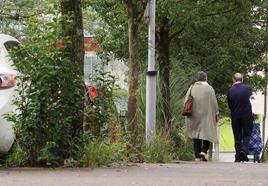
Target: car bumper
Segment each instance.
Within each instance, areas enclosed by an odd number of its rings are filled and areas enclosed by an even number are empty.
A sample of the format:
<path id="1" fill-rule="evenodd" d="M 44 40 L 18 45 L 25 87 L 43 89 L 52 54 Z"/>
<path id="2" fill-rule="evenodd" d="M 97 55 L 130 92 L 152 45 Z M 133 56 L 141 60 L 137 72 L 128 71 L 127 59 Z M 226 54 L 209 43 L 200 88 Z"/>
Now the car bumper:
<path id="1" fill-rule="evenodd" d="M 0 152 L 5 153 L 7 153 L 11 147 L 14 141 L 15 136 L 14 133 L 13 127 L 13 123 L 9 121 L 8 122 L 6 118 L 6 114 L 10 114 L 11 113 L 15 110 L 15 106 L 12 104 L 12 100 L 14 97 L 14 88 L 10 88 L 12 89 L 1 90 L 0 93 Z"/>

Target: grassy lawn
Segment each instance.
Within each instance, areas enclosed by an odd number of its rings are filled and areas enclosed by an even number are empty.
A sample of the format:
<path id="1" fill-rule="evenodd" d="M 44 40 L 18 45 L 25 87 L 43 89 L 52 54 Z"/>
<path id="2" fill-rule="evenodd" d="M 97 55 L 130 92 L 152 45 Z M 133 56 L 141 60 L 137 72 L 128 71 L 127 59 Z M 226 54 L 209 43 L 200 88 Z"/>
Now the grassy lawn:
<path id="1" fill-rule="evenodd" d="M 219 150 L 222 151 L 234 151 L 234 141 L 233 134 L 231 126 L 231 122 L 229 118 L 222 118 L 220 122 L 219 145 Z"/>
<path id="2" fill-rule="evenodd" d="M 231 119 L 227 117 L 223 118 L 219 121 L 220 126 L 219 147 L 220 152 L 221 151 L 235 151 L 234 148 L 234 141 L 233 134 L 231 126 Z M 258 118 L 256 120 L 257 123 L 261 123 L 261 116 L 258 115 Z"/>

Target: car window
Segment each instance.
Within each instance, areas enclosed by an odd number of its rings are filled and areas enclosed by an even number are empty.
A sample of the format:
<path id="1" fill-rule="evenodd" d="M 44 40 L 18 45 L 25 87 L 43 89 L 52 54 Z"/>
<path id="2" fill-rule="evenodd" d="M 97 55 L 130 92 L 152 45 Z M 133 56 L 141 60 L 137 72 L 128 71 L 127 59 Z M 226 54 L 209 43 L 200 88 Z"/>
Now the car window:
<path id="1" fill-rule="evenodd" d="M 4 43 L 4 45 L 10 55 L 10 52 L 15 49 L 16 50 L 18 49 L 17 53 L 19 58 L 26 58 L 28 55 L 26 51 L 24 50 L 20 50 L 20 43 L 16 41 L 8 41 Z"/>
<path id="2" fill-rule="evenodd" d="M 8 52 L 9 51 L 10 51 L 15 48 L 19 48 L 20 44 L 16 41 L 8 41 L 4 43 L 4 45 Z"/>

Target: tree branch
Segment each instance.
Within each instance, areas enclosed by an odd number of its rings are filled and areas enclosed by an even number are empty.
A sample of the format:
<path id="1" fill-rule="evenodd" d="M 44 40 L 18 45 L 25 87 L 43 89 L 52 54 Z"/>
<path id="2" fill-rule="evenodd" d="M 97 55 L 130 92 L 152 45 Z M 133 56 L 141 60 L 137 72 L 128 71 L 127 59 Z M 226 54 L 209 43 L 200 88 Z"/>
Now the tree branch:
<path id="1" fill-rule="evenodd" d="M 179 30 L 178 31 L 173 33 L 172 35 L 171 33 L 170 40 L 171 40 L 183 32 L 183 31 L 186 27 L 187 23 L 188 23 L 189 19 L 187 20 L 183 23 L 183 27 Z"/>
<path id="2" fill-rule="evenodd" d="M 127 9 L 131 7 L 132 5 L 132 4 L 131 0 L 121 0 L 123 1 L 123 5 L 124 3 Z"/>
<path id="3" fill-rule="evenodd" d="M 146 9 L 147 3 L 148 5 L 148 0 L 143 0 L 142 3 L 142 9 L 140 13 L 139 13 L 137 17 L 137 21 L 140 22 L 142 19 L 144 15 Z"/>
<path id="4" fill-rule="evenodd" d="M 225 11 L 212 13 L 200 15 L 206 17 L 211 16 L 220 15 L 228 13 L 233 11 L 237 9 L 237 7 L 235 7 L 231 9 Z"/>

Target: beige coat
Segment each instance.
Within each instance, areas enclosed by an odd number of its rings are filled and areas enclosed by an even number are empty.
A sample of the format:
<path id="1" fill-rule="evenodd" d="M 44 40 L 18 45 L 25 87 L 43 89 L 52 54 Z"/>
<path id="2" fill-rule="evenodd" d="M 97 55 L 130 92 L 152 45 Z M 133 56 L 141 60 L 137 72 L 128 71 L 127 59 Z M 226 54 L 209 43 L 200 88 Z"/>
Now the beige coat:
<path id="1" fill-rule="evenodd" d="M 194 139 L 200 139 L 207 140 L 211 142 L 216 143 L 218 142 L 217 134 L 216 119 L 216 115 L 219 113 L 218 106 L 216 98 L 214 89 L 206 82 L 196 82 L 193 87 L 191 93 L 193 97 L 193 101 L 192 116 L 190 117 L 185 117 L 186 125 L 186 134 L 189 138 Z M 186 97 L 185 102 L 190 92 L 190 88 L 189 87 Z"/>

